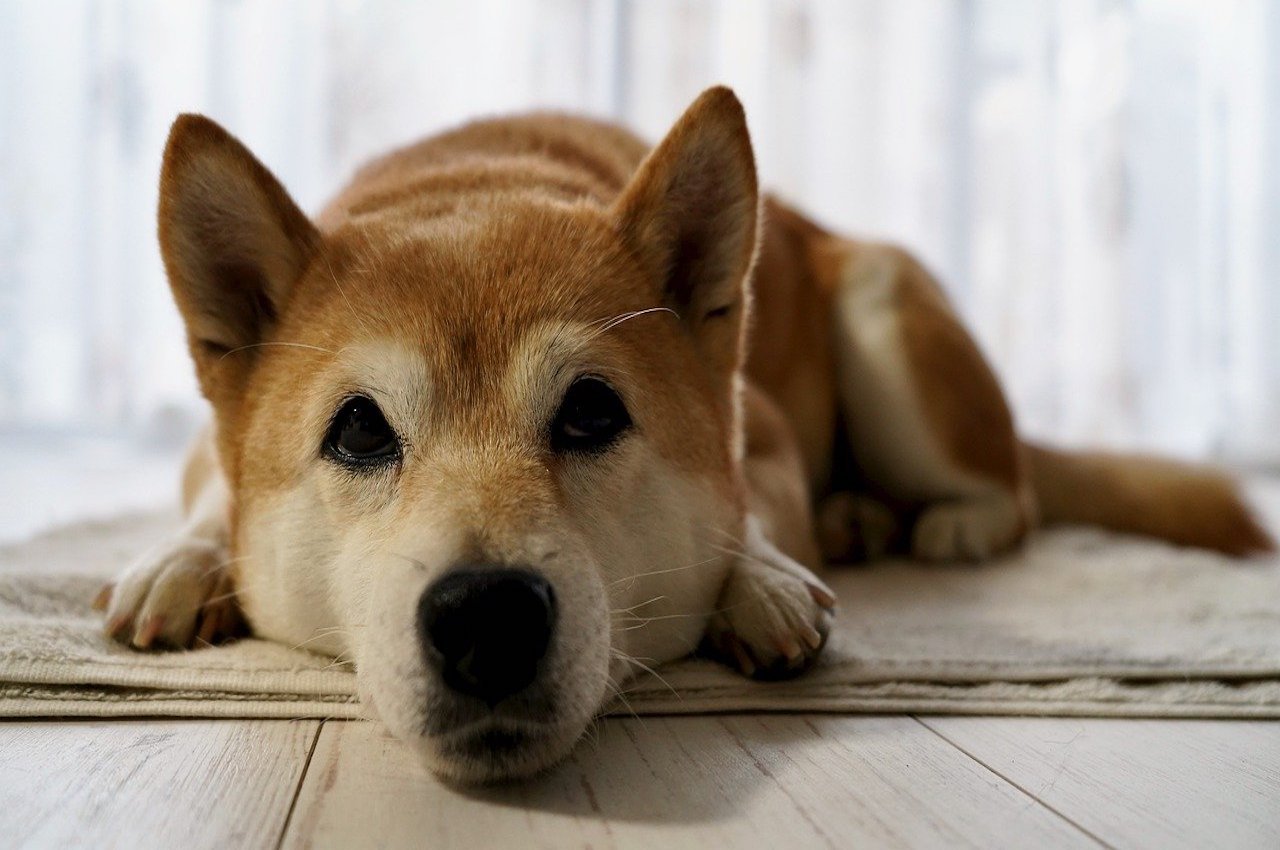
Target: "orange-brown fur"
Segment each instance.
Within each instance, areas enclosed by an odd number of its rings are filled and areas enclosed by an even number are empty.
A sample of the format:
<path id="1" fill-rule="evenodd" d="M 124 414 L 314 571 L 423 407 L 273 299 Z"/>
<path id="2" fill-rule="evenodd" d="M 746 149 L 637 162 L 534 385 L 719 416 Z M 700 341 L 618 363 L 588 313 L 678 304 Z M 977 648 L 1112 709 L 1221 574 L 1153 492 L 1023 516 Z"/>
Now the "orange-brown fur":
<path id="1" fill-rule="evenodd" d="M 830 482 L 837 412 L 830 299 L 837 273 L 824 268 L 819 250 L 830 240 L 826 232 L 779 200 L 767 197 L 753 288 L 755 306 L 746 369 L 749 380 L 783 412 L 800 447 L 811 491 L 819 495 Z"/>

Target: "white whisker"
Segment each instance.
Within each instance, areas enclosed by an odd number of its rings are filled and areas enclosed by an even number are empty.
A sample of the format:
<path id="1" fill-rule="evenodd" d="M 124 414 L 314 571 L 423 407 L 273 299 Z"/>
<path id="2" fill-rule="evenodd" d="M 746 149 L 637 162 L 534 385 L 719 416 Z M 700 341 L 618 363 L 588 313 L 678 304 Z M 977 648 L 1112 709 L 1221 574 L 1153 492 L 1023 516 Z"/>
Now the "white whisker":
<path id="1" fill-rule="evenodd" d="M 293 347 L 317 351 L 336 355 L 337 353 L 330 349 L 318 346 L 308 344 L 288 342 L 268 341 L 244 345 L 227 351 L 219 358 L 219 361 L 233 354 L 250 349 L 261 347 L 274 346 Z"/>
<path id="2" fill-rule="evenodd" d="M 719 560 L 719 556 L 715 556 L 704 560 L 681 566 L 640 573 L 621 578 L 609 583 L 606 587 L 612 587 L 623 582 L 632 581 L 646 577 L 682 571 L 695 568 Z"/>
<path id="3" fill-rule="evenodd" d="M 630 320 L 646 315 L 666 312 L 679 319 L 679 314 L 670 308 L 662 306 L 658 306 L 621 314 L 607 319 L 599 320 L 595 323 L 602 325 L 596 332 L 594 336 L 598 336 L 609 331 Z"/>
<path id="4" fill-rule="evenodd" d="M 621 702 L 623 706 L 631 716 L 643 725 L 644 721 L 638 714 L 627 699 L 623 690 L 611 680 L 605 683 L 617 700 Z"/>
<path id="5" fill-rule="evenodd" d="M 626 614 L 632 612 L 636 609 L 649 605 L 667 598 L 665 595 L 659 595 L 645 601 L 629 607 L 611 610 L 610 614 Z"/>
<path id="6" fill-rule="evenodd" d="M 611 652 L 618 658 L 625 663 L 634 665 L 653 676 L 675 696 L 679 699 L 683 698 L 666 679 L 659 674 L 650 666 L 646 664 L 641 660 L 635 657 L 627 655 L 615 649 L 611 649 Z M 651 661 L 654 659 L 647 659 Z"/>
<path id="7" fill-rule="evenodd" d="M 352 314 L 352 317 L 363 323 L 363 318 L 356 310 L 345 292 L 332 268 L 327 256 L 321 255 L 329 276 Z"/>

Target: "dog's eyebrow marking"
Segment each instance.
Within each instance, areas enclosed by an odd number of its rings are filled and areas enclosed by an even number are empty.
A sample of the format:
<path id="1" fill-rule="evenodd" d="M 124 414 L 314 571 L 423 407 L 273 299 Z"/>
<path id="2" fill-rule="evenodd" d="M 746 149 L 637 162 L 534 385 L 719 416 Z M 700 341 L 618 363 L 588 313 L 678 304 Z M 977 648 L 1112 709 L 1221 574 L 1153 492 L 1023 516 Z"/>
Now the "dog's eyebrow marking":
<path id="1" fill-rule="evenodd" d="M 594 335 L 581 325 L 570 323 L 550 322 L 527 332 L 518 343 L 508 361 L 502 385 L 505 397 L 518 408 L 544 411 L 549 417 L 558 403 L 560 393 L 570 378 L 575 364 Z"/>
<path id="2" fill-rule="evenodd" d="M 667 306 L 654 306 L 589 321 L 548 321 L 527 331 L 518 343 L 509 359 L 503 382 L 505 396 L 516 408 L 542 411 L 548 419 L 558 406 L 563 391 L 574 376 L 585 371 L 598 372 L 617 378 L 619 370 L 610 368 L 590 356 L 591 343 L 605 333 L 630 320 L 644 316 L 666 313 L 679 319 L 679 314 Z"/>
<path id="3" fill-rule="evenodd" d="M 430 386 L 428 366 L 423 355 L 392 337 L 349 344 L 343 348 L 342 362 L 335 376 L 345 388 L 371 392 L 380 404 L 387 405 L 383 412 L 402 423 L 418 421 L 425 413 Z"/>

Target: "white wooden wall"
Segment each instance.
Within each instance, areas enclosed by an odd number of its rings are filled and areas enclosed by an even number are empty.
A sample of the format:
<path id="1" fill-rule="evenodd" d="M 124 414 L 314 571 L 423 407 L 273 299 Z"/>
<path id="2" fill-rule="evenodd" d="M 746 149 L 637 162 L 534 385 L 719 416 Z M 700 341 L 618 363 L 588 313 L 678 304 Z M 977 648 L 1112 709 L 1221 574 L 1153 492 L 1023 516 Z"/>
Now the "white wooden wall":
<path id="1" fill-rule="evenodd" d="M 205 111 L 239 134 L 307 206 L 314 209 L 361 159 L 387 146 L 480 114 L 548 105 L 615 116 L 655 138 L 701 88 L 716 81 L 733 84 L 747 105 L 764 181 L 835 228 L 897 239 L 916 249 L 941 274 L 1006 381 L 1024 426 L 1039 436 L 1280 463 L 1280 3 L 1254 0 L 460 0 L 433 2 L 38 1 L 0 3 L 0 427 L 133 434 L 153 431 L 194 406 L 195 393 L 153 240 L 155 177 L 167 124 L 179 110 Z"/>

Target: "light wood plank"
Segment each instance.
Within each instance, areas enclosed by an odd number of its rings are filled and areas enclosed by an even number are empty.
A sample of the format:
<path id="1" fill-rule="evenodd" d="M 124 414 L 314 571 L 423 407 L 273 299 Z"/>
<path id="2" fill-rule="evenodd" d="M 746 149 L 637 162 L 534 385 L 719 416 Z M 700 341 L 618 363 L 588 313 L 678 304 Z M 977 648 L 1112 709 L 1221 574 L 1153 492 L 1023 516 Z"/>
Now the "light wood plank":
<path id="1" fill-rule="evenodd" d="M 133 850 L 146 847 L 217 848 L 271 848 L 278 842 L 320 724 L 316 721 L 84 721 L 0 723 L 0 845 L 7 847 L 118 847 Z"/>
<path id="2" fill-rule="evenodd" d="M 428 842 L 433 848 L 518 847 L 683 847 L 1014 846 L 1059 847 L 1097 846 L 1089 837 L 985 769 L 910 717 L 760 716 L 619 719 L 603 723 L 596 744 L 584 743 L 569 762 L 536 781 L 476 790 L 457 789 L 440 783 L 421 767 L 409 751 L 373 724 L 331 721 L 324 726 L 284 841 L 285 848 L 408 847 Z"/>
<path id="3" fill-rule="evenodd" d="M 1161 720 L 1082 720 L 1059 718 L 935 718 L 920 719 L 949 741 L 1099 838 L 1120 847 L 1201 848 L 1280 848 L 1280 722 Z"/>

